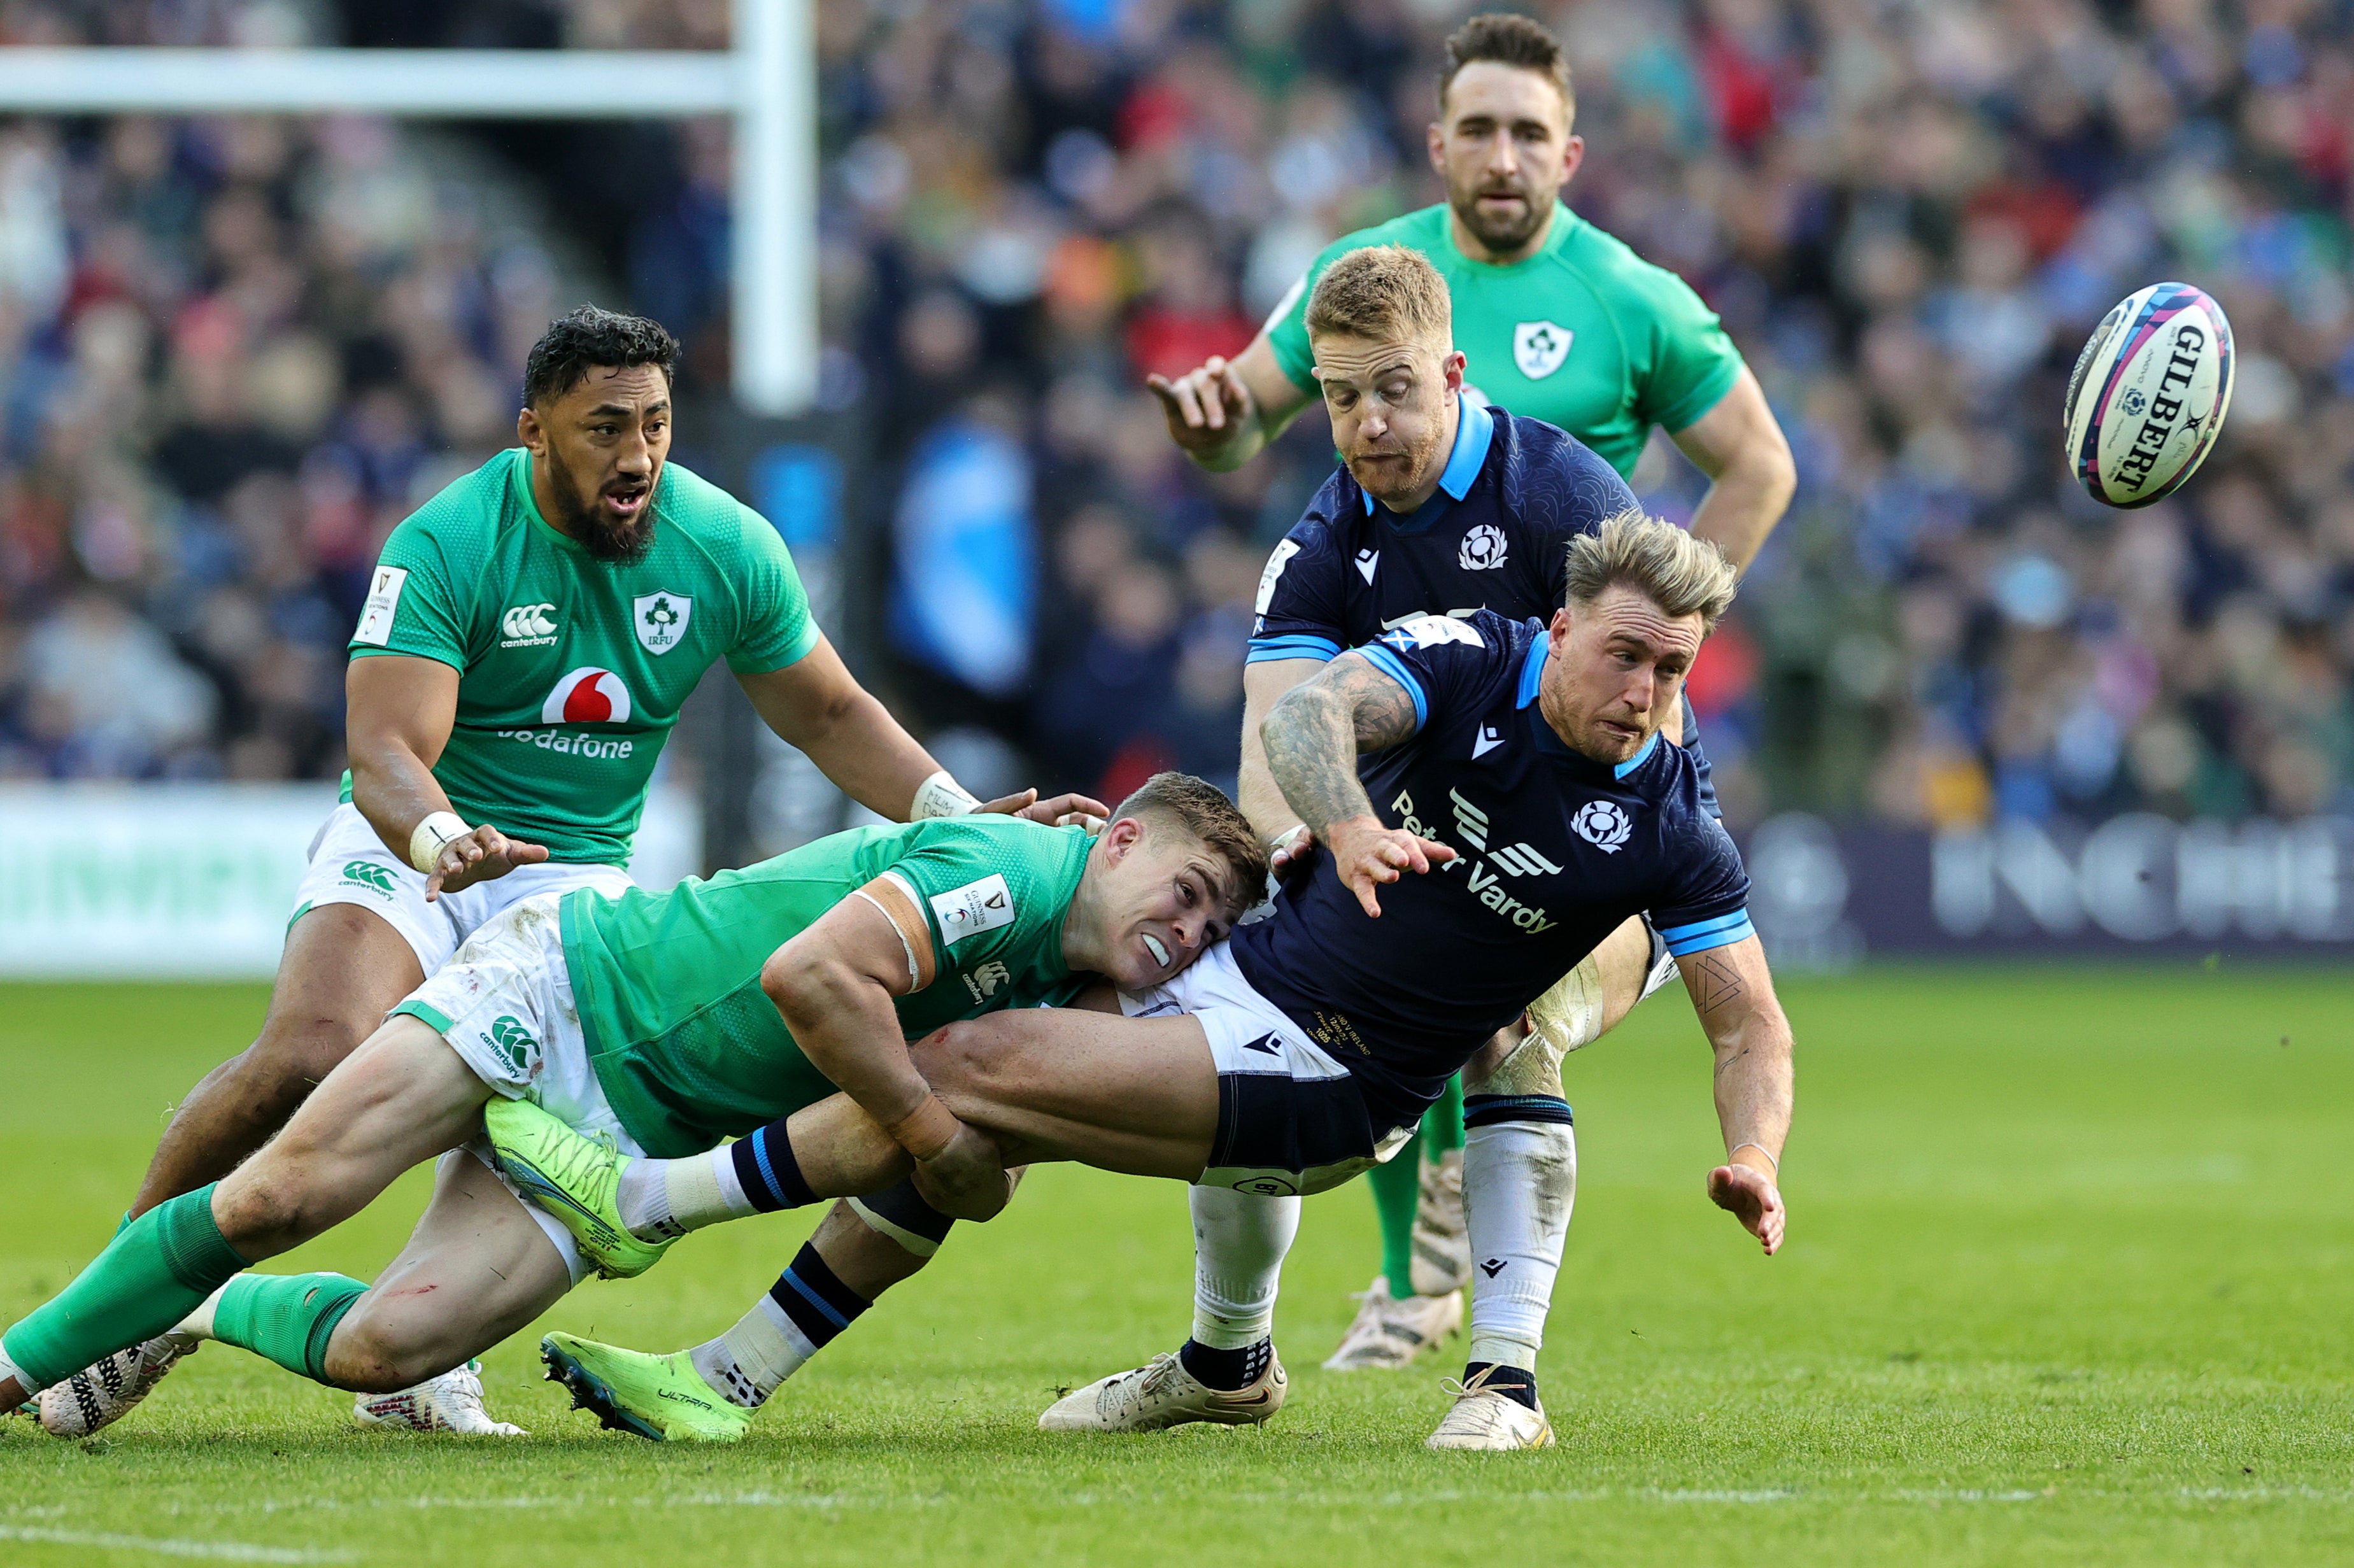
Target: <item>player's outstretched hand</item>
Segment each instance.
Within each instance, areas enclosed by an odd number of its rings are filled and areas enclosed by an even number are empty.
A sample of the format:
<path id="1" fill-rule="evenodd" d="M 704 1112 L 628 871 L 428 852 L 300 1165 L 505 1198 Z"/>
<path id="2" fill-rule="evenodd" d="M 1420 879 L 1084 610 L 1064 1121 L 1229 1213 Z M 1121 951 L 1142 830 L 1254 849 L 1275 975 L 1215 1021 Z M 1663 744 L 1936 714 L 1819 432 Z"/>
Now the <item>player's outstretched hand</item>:
<path id="1" fill-rule="evenodd" d="M 920 1195 L 935 1209 L 960 1220 L 986 1221 L 1000 1213 L 1010 1200 L 1014 1181 L 1008 1174 L 994 1139 L 961 1121 L 952 1139 L 929 1160 L 917 1160 L 912 1178 Z"/>
<path id="2" fill-rule="evenodd" d="M 1108 815 L 1107 805 L 1083 794 L 1067 793 L 1042 800 L 1035 788 L 984 803 L 980 809 L 981 812 L 1013 815 L 1049 826 L 1081 825 L 1092 831 L 1100 830 Z"/>
<path id="3" fill-rule="evenodd" d="M 442 892 L 455 892 L 472 885 L 501 877 L 516 867 L 547 862 L 550 853 L 544 846 L 507 838 L 497 829 L 486 824 L 448 842 L 426 884 L 426 899 L 432 901 Z"/>
<path id="4" fill-rule="evenodd" d="M 1739 1219 L 1745 1228 L 1759 1239 L 1766 1255 L 1777 1253 L 1784 1238 L 1787 1214 L 1776 1183 L 1762 1171 L 1746 1164 L 1734 1163 L 1718 1166 L 1708 1174 L 1707 1188 L 1710 1200 Z"/>
<path id="5" fill-rule="evenodd" d="M 1212 355 L 1203 366 L 1172 380 L 1157 374 L 1149 375 L 1146 384 L 1160 401 L 1171 435 L 1180 448 L 1196 458 L 1211 456 L 1225 448 L 1254 413 L 1254 402 L 1245 383 L 1223 356 Z"/>
<path id="6" fill-rule="evenodd" d="M 1377 885 L 1396 881 L 1408 870 L 1419 874 L 1455 859 L 1458 852 L 1442 842 L 1425 839 L 1404 830 L 1386 828 L 1370 815 L 1352 818 L 1328 825 L 1327 832 L 1337 872 L 1371 917 L 1379 918 L 1382 912 L 1374 891 Z"/>

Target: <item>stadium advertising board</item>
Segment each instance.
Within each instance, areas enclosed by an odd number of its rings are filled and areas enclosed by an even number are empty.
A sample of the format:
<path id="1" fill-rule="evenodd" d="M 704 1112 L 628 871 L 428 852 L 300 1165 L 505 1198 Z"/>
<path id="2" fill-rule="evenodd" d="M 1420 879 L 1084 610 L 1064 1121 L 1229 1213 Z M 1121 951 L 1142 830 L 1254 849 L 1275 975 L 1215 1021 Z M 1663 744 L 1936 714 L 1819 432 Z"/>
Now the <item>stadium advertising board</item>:
<path id="1" fill-rule="evenodd" d="M 10 825 L 0 843 L 0 977 L 268 979 L 273 974 L 313 837 L 337 798 L 334 784 L 0 785 L 0 819 Z M 692 800 L 660 787 L 650 796 L 631 868 L 643 885 L 661 888 L 700 868 L 701 831 Z"/>
<path id="2" fill-rule="evenodd" d="M 2179 821 L 2141 812 L 2089 824 L 2002 819 L 1984 827 L 1939 832 L 1868 826 L 1839 826 L 1791 812 L 1762 823 L 1744 844 L 1755 885 L 1754 916 L 1776 963 L 1840 968 L 1863 957 L 1950 953 L 2229 955 L 2275 958 L 2343 957 L 2354 938 L 2354 819 L 2327 815 L 2287 823 L 2267 820 Z"/>

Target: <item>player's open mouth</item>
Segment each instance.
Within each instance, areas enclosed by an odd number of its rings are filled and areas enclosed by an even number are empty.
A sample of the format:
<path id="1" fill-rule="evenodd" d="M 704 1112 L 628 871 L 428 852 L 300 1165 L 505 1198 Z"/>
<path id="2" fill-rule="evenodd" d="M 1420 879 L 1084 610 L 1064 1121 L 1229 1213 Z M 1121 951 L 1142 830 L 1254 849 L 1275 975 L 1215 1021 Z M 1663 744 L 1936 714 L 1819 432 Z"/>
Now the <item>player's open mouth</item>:
<path id="1" fill-rule="evenodd" d="M 610 508 L 625 517 L 634 516 L 642 505 L 650 493 L 650 487 L 641 485 L 630 488 L 607 490 L 602 498 Z"/>
<path id="2" fill-rule="evenodd" d="M 1144 933 L 1141 937 L 1142 941 L 1153 959 L 1157 967 L 1167 968 L 1171 960 L 1165 946 L 1150 933 Z"/>

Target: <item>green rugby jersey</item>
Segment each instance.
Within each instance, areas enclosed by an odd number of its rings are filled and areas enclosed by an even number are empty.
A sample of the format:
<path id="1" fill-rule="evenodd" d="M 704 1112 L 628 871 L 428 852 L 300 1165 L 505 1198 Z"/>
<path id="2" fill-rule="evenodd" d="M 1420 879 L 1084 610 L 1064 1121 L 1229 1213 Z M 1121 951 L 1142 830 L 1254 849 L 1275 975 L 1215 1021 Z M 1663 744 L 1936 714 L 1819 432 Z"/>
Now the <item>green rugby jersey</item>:
<path id="1" fill-rule="evenodd" d="M 804 657 L 820 637 L 790 555 L 777 531 L 758 514 L 676 462 L 665 463 L 652 502 L 655 534 L 649 554 L 633 565 L 602 561 L 540 517 L 531 493 L 529 451 L 508 450 L 447 487 L 401 524 L 386 542 L 349 652 L 355 658 L 398 653 L 436 659 L 461 672 L 454 728 L 432 771 L 461 817 L 546 847 L 555 862 L 626 863 L 652 769 L 685 698 L 717 658 L 744 674 L 779 670 Z"/>
<path id="2" fill-rule="evenodd" d="M 1304 317 L 1309 294 L 1327 266 L 1349 251 L 1392 242 L 1423 252 L 1447 281 L 1451 296 L 1454 345 L 1468 357 L 1467 380 L 1492 403 L 1565 429 L 1628 477 L 1655 424 L 1678 431 L 1709 412 L 1733 386 L 1744 362 L 1716 317 L 1681 278 L 1639 258 L 1628 245 L 1559 206 L 1542 249 L 1516 264 L 1494 265 L 1469 260 L 1454 244 L 1447 205 L 1442 203 L 1342 238 L 1325 249 L 1270 316 L 1266 329 L 1282 370 L 1299 387 L 1315 387 Z"/>
<path id="3" fill-rule="evenodd" d="M 585 1038 L 599 1081 L 622 1126 L 652 1156 L 671 1159 L 707 1149 L 836 1092 L 802 1054 L 758 980 L 763 964 L 777 948 L 853 893 L 879 878 L 896 879 L 879 897 L 912 943 L 920 918 L 930 952 L 916 954 L 929 981 L 894 1002 L 906 1038 L 1004 1007 L 1062 1004 L 1083 989 L 1062 957 L 1062 928 L 1093 840 L 1083 828 L 1052 828 L 997 814 L 852 829 L 749 867 L 685 882 L 667 894 L 632 890 L 616 900 L 579 889 L 560 902 L 562 944 Z"/>

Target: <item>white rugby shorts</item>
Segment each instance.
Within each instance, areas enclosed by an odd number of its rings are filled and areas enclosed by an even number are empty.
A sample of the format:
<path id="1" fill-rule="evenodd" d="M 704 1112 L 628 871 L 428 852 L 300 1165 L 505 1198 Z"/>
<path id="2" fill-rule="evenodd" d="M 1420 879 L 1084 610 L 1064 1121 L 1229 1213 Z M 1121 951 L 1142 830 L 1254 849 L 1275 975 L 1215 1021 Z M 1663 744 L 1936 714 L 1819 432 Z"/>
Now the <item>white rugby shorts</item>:
<path id="1" fill-rule="evenodd" d="M 1219 1123 L 1209 1161 L 1194 1183 L 1269 1196 L 1313 1193 L 1334 1188 L 1394 1154 L 1411 1134 L 1412 1128 L 1375 1128 L 1353 1076 L 1284 1012 L 1249 985 L 1223 940 L 1167 982 L 1119 999 L 1127 1017 L 1194 1016 L 1205 1032 L 1219 1077 Z"/>
<path id="2" fill-rule="evenodd" d="M 547 862 L 516 868 L 504 875 L 428 900 L 424 896 L 426 878 L 387 846 L 354 804 L 341 802 L 322 825 L 311 846 L 309 865 L 298 889 L 290 926 L 314 906 L 348 903 L 372 911 L 391 925 L 416 952 L 422 972 L 429 977 L 451 960 L 461 944 L 499 913 L 530 897 L 587 886 L 615 897 L 634 885 L 623 869 L 613 865 Z"/>
<path id="3" fill-rule="evenodd" d="M 392 1011 L 414 1016 L 434 1028 L 484 1084 L 505 1098 L 530 1100 L 580 1133 L 610 1135 L 622 1153 L 642 1159 L 644 1153 L 614 1113 L 591 1065 L 561 943 L 558 892 L 543 892 L 501 911 L 467 939 L 454 957 Z M 577 1285 L 589 1270 L 567 1232 L 511 1183 L 507 1183 L 561 1252 Z M 446 1158 L 471 1155 L 497 1171 L 486 1141 L 478 1139 Z"/>

